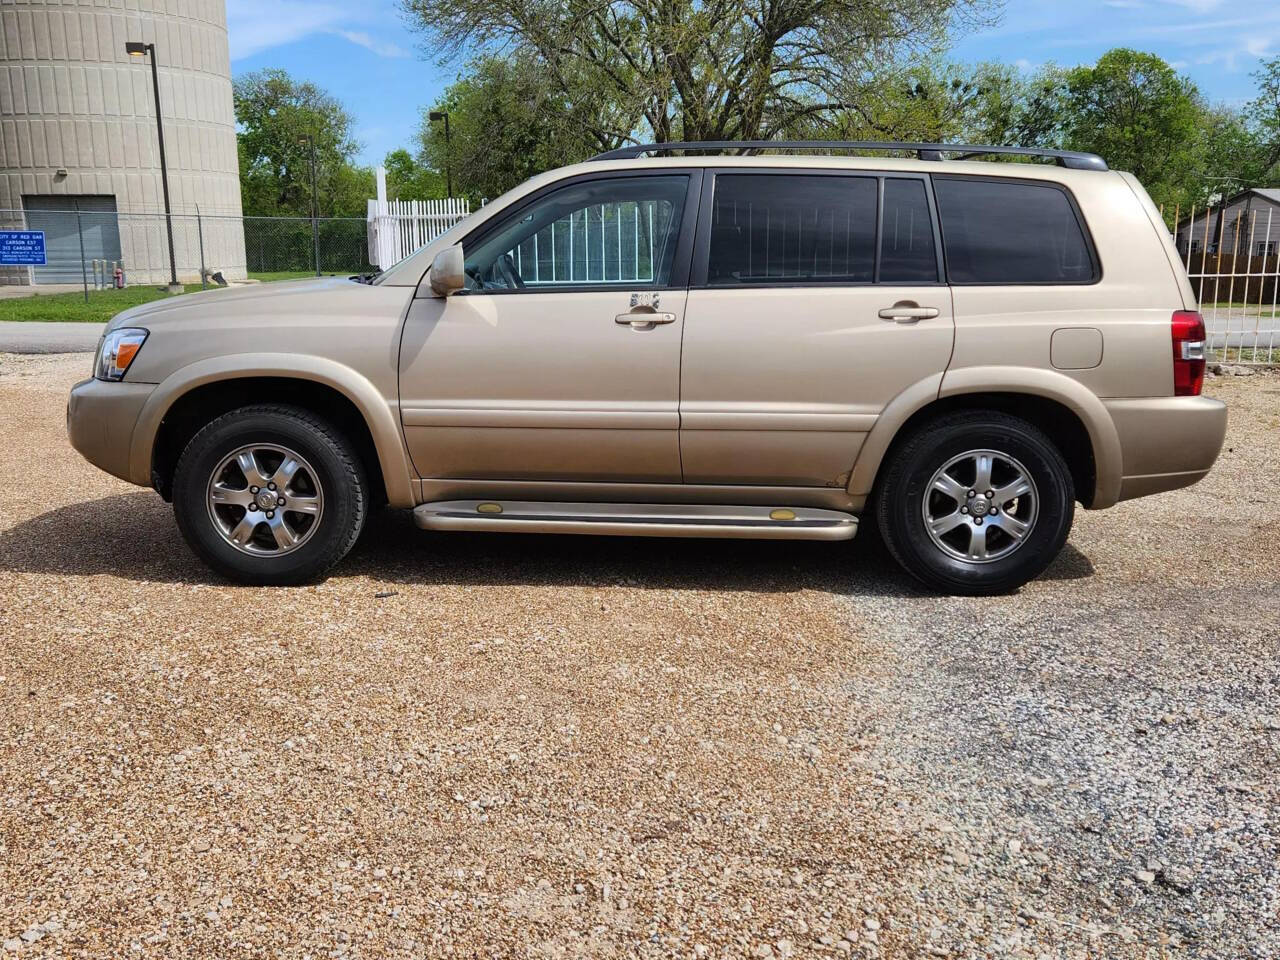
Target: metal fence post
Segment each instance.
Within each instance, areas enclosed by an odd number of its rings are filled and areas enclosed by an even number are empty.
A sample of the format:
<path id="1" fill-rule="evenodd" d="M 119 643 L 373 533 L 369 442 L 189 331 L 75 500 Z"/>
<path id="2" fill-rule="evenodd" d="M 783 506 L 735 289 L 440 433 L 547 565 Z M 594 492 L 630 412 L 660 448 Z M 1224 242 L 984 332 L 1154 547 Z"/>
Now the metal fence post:
<path id="1" fill-rule="evenodd" d="M 206 270 L 204 254 L 201 211 L 198 204 L 196 204 L 198 237 L 200 262 L 200 266 L 201 286 L 202 290 L 207 289 Z"/>
<path id="2" fill-rule="evenodd" d="M 74 206 L 77 222 L 77 228 L 80 250 L 80 255 L 82 270 L 82 279 L 85 303 L 89 303 L 87 268 L 85 261 L 85 254 L 81 215 L 78 201 L 74 201 Z"/>

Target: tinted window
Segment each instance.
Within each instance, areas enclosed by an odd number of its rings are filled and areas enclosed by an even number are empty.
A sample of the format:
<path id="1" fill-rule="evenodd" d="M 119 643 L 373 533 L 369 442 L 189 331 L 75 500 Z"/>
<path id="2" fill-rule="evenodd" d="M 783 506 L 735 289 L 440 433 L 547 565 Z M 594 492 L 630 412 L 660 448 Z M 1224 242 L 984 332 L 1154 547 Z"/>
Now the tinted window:
<path id="1" fill-rule="evenodd" d="M 1020 182 L 934 177 L 934 186 L 942 230 L 949 281 L 953 283 L 992 284 L 1089 282 L 1094 279 L 1095 270 L 1086 239 L 1067 193 L 1055 186 Z"/>
<path id="2" fill-rule="evenodd" d="M 832 282 L 869 282 L 873 279 L 877 181 L 869 177 L 774 175 L 733 175 L 716 176 L 709 249 L 708 284 L 717 285 L 805 280 Z"/>
<path id="3" fill-rule="evenodd" d="M 669 281 L 688 184 L 687 175 L 634 177 L 581 181 L 553 191 L 519 210 L 475 246 L 465 246 L 468 290 L 535 289 L 620 284 L 638 288 L 666 286 Z"/>
<path id="4" fill-rule="evenodd" d="M 885 179 L 884 190 L 879 281 L 885 283 L 937 282 L 937 261 L 928 202 L 923 181 L 907 179 Z"/>

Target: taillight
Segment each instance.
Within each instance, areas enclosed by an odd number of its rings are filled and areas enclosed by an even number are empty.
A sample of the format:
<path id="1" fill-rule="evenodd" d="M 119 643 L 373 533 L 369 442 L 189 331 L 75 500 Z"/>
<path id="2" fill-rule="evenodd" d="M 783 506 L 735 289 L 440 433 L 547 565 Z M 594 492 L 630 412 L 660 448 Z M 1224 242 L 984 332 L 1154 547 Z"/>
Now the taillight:
<path id="1" fill-rule="evenodd" d="M 1205 374 L 1206 354 L 1205 346 L 1206 334 L 1204 322 L 1200 313 L 1193 311 L 1174 311 L 1171 324 L 1173 358 L 1174 392 L 1175 396 L 1197 396 L 1201 393 Z"/>

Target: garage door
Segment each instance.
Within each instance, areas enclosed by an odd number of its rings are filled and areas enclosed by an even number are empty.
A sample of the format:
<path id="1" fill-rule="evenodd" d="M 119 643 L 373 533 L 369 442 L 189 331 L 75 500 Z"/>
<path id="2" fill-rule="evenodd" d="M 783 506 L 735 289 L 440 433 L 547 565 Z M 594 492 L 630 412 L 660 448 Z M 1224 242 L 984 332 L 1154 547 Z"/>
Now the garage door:
<path id="1" fill-rule="evenodd" d="M 45 234 L 47 265 L 33 267 L 34 282 L 38 284 L 82 283 L 81 232 L 83 236 L 84 269 L 92 276 L 92 261 L 96 259 L 117 260 L 122 257 L 115 197 L 110 195 L 28 195 L 23 197 L 28 230 L 43 230 Z M 76 211 L 78 205 L 80 214 L 78 226 Z"/>

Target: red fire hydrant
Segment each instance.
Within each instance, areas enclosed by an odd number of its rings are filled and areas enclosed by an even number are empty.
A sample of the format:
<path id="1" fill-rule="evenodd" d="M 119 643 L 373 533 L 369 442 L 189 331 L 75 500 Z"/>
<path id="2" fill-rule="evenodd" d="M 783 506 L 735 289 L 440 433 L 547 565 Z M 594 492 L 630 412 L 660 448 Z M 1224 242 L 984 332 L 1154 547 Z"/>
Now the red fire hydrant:
<path id="1" fill-rule="evenodd" d="M 124 276 L 122 268 L 118 265 L 114 269 L 113 279 L 115 288 L 120 289 L 124 288 Z"/>

